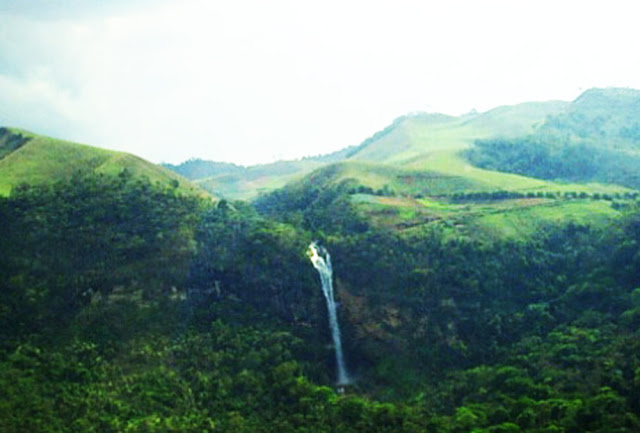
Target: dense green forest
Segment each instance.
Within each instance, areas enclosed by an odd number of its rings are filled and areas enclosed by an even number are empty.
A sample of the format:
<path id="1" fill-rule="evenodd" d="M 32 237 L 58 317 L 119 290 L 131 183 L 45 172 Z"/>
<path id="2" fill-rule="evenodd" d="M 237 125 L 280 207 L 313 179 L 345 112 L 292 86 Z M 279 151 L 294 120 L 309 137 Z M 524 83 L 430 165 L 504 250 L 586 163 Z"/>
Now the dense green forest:
<path id="1" fill-rule="evenodd" d="M 533 238 L 490 241 L 446 235 L 440 224 L 427 224 L 405 230 L 386 229 L 368 223 L 349 200 L 349 182 L 329 188 L 286 188 L 265 196 L 254 205 L 183 194 L 176 186 L 149 182 L 124 170 L 117 175 L 82 173 L 49 185 L 21 185 L 0 203 L 0 432 L 66 431 L 353 432 L 636 432 L 640 430 L 640 209 L 630 205 L 617 223 L 602 227 L 573 224 L 549 224 Z M 335 389 L 334 361 L 319 279 L 304 253 L 310 241 L 319 240 L 332 253 L 348 369 L 356 381 L 344 390 Z"/>
<path id="2" fill-rule="evenodd" d="M 598 182 L 618 184 L 633 188 L 640 188 L 640 177 L 636 169 L 640 164 L 640 154 L 624 150 L 609 149 L 598 147 L 587 140 L 565 136 L 549 135 L 533 136 L 517 139 L 497 139 L 477 140 L 474 147 L 465 153 L 473 164 L 486 169 L 510 172 L 537 178 L 578 182 Z"/>

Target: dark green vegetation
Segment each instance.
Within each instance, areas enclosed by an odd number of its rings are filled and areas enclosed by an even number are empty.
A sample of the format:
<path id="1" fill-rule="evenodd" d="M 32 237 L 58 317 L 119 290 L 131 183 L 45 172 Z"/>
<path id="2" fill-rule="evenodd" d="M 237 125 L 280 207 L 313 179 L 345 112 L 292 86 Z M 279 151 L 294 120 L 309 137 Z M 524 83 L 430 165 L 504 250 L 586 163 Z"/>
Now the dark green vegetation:
<path id="1" fill-rule="evenodd" d="M 413 115 L 402 118 L 361 145 L 332 156 L 307 160 L 318 168 L 253 201 L 211 200 L 181 178 L 162 179 L 152 164 L 121 165 L 124 155 L 47 139 L 14 130 L 1 130 L 0 139 L 0 180 L 10 186 L 0 198 L 0 431 L 5 432 L 167 432 L 416 432 L 463 433 L 640 432 L 640 206 L 637 190 L 610 184 L 561 183 L 470 167 L 459 154 L 478 138 L 515 142 L 570 113 L 575 103 L 524 104 L 456 118 L 434 115 Z M 334 357 L 319 279 L 304 251 L 316 239 L 331 251 L 348 369 L 355 382 L 342 393 L 335 389 Z M 191 171 L 216 176 L 246 176 L 253 168 L 218 165 L 212 175 L 207 164 L 191 161 Z M 46 156 L 60 152 L 69 165 L 46 164 Z M 613 147 L 633 152 L 626 137 Z M 292 165 L 278 165 L 285 173 Z"/>
<path id="2" fill-rule="evenodd" d="M 598 229 L 587 226 L 545 227 L 533 241 L 490 242 L 448 238 L 436 226 L 400 231 L 373 228 L 354 211 L 344 192 L 325 192 L 330 221 L 317 204 L 300 208 L 302 217 L 279 201 L 280 194 L 264 200 L 273 214 L 301 221 L 299 228 L 258 215 L 248 204 L 205 201 L 123 175 L 82 175 L 48 186 L 21 187 L 0 202 L 1 266 L 0 428 L 4 431 L 467 431 L 637 431 L 640 390 L 640 215 L 636 207 L 612 227 Z M 313 231 L 320 234 L 333 254 L 349 365 L 358 382 L 341 397 L 332 389 L 333 361 L 318 280 L 303 253 Z"/>
<path id="3" fill-rule="evenodd" d="M 29 141 L 29 137 L 22 133 L 18 131 L 13 131 L 7 128 L 0 128 L 0 160 L 6 156 L 19 148 Z"/>

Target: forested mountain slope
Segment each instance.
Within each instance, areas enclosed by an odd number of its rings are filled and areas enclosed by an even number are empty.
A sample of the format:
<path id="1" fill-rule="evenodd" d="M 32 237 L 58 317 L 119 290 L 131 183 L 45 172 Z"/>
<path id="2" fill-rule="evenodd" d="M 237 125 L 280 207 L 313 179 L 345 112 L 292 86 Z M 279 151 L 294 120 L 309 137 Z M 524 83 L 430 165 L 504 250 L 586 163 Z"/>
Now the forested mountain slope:
<path id="1" fill-rule="evenodd" d="M 633 188 L 640 188 L 640 91 L 629 89 L 592 89 L 581 95 L 562 112 L 548 117 L 532 134 L 514 138 L 502 137 L 476 140 L 475 147 L 466 154 L 472 164 L 488 169 L 515 173 L 543 179 L 555 179 L 567 181 L 613 183 Z"/>
<path id="2" fill-rule="evenodd" d="M 531 237 L 514 240 L 451 236 L 443 226 L 422 225 L 412 230 L 391 230 L 349 210 L 353 202 L 330 188 L 322 189 L 310 207 L 301 202 L 271 210 L 280 221 L 262 216 L 245 203 L 213 202 L 127 176 L 88 174 L 54 184 L 20 188 L 0 200 L 0 380 L 0 429 L 4 431 L 82 431 L 357 432 L 534 432 L 549 431 L 634 432 L 640 428 L 640 301 L 640 209 L 632 204 L 611 224 L 545 224 Z M 319 279 L 304 252 L 312 239 L 321 241 L 332 254 L 347 366 L 355 382 L 340 395 L 334 387 L 334 359 Z"/>

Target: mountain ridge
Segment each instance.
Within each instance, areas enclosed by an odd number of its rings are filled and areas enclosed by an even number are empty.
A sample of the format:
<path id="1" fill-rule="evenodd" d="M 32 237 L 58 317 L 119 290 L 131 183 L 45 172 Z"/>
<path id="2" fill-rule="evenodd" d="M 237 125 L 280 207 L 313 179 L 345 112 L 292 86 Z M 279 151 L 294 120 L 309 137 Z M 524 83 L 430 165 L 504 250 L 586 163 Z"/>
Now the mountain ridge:
<path id="1" fill-rule="evenodd" d="M 626 88 L 594 88 L 584 92 L 571 102 L 557 100 L 525 102 L 513 105 L 500 106 L 481 113 L 472 112 L 457 117 L 439 113 L 414 112 L 400 117 L 359 144 L 333 153 L 333 159 L 327 160 L 322 157 L 308 158 L 249 167 L 232 173 L 216 173 L 211 176 L 192 179 L 204 188 L 226 198 L 235 199 L 252 199 L 296 180 L 327 163 L 343 161 L 365 161 L 394 165 L 413 170 L 439 171 L 454 176 L 474 176 L 474 182 L 485 176 L 494 179 L 504 177 L 502 183 L 509 184 L 508 169 L 501 170 L 500 167 L 475 164 L 462 152 L 474 148 L 478 140 L 506 139 L 515 140 L 526 137 L 549 133 L 553 128 L 565 131 L 580 129 L 575 134 L 593 134 L 582 125 L 594 123 L 592 118 L 579 114 L 600 101 L 619 101 L 608 105 L 618 108 L 607 112 L 607 121 L 616 127 L 616 143 L 630 143 L 630 137 L 640 136 L 640 124 L 635 123 L 635 99 L 640 91 Z M 599 178 L 594 180 L 610 182 L 610 178 Z M 201 161 L 214 167 L 219 163 Z M 280 169 L 284 166 L 288 167 L 286 173 Z"/>
<path id="2" fill-rule="evenodd" d="M 251 166 L 238 170 L 233 170 L 234 177 L 230 177 L 228 172 L 222 172 L 215 167 L 224 167 L 224 163 L 198 160 L 198 164 L 206 164 L 210 166 L 209 176 L 191 177 L 194 181 L 209 191 L 221 196 L 232 199 L 252 199 L 261 194 L 283 186 L 290 181 L 298 179 L 325 164 L 342 161 L 355 160 L 416 165 L 416 161 L 432 151 L 452 150 L 456 151 L 471 146 L 475 138 L 482 136 L 490 136 L 491 125 L 501 124 L 503 132 L 514 135 L 519 131 L 528 131 L 535 122 L 541 122 L 549 112 L 556 112 L 568 103 L 560 101 L 548 101 L 517 104 L 518 105 L 498 107 L 483 113 L 454 116 L 438 113 L 415 112 L 396 118 L 392 123 L 356 145 L 325 155 Z M 174 166 L 164 165 L 180 173 L 193 162 L 185 162 Z M 287 164 L 291 169 L 285 174 L 277 169 Z M 257 187 L 255 183 L 260 176 L 261 178 Z M 425 144 L 430 147 L 425 150 Z"/>

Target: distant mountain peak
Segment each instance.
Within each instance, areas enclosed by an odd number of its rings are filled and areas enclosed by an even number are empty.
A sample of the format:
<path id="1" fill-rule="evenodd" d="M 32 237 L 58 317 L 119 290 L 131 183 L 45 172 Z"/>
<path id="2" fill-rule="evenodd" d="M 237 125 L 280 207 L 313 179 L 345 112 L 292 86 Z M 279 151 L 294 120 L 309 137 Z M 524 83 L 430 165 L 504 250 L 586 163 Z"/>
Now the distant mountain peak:
<path id="1" fill-rule="evenodd" d="M 631 102 L 636 102 L 640 101 L 640 90 L 630 88 L 610 87 L 605 88 L 594 88 L 587 90 L 575 99 L 573 103 L 577 105 L 590 104 L 600 104 L 604 101 L 614 101 L 618 104 L 623 104 Z"/>

